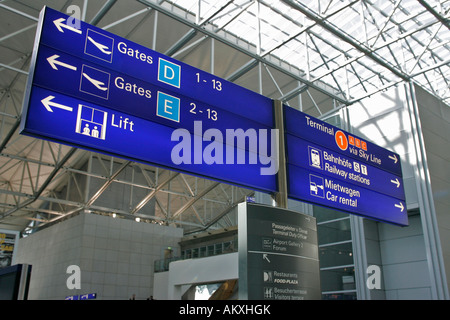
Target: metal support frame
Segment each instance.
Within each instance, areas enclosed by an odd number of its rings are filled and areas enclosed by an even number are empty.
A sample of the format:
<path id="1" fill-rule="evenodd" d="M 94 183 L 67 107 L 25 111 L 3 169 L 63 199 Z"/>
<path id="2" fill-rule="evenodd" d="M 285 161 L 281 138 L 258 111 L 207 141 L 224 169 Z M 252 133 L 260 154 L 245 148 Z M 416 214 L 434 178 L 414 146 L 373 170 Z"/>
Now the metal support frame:
<path id="1" fill-rule="evenodd" d="M 278 207 L 284 208 L 288 208 L 288 196 L 287 177 L 286 160 L 285 139 L 284 116 L 283 105 L 281 101 L 275 99 L 274 103 L 275 125 L 275 129 L 278 130 L 278 171 L 277 175 L 278 193 L 274 194 L 274 199 Z"/>

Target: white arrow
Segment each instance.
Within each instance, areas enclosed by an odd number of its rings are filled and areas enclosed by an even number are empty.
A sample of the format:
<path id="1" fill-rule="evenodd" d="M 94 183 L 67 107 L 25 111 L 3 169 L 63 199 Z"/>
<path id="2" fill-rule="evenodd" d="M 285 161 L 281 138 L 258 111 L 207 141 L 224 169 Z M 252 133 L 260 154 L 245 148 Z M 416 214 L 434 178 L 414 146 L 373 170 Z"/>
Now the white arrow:
<path id="1" fill-rule="evenodd" d="M 47 58 L 47 60 L 53 69 L 58 70 L 57 65 L 76 71 L 77 69 L 76 67 L 62 62 L 56 60 L 60 57 L 60 56 L 56 54 L 52 56 Z"/>
<path id="2" fill-rule="evenodd" d="M 51 101 L 56 97 L 50 95 L 46 98 L 42 100 L 41 101 L 46 109 L 50 112 L 54 112 L 53 111 L 50 107 L 54 107 L 69 111 L 72 111 L 73 109 L 73 108 L 60 104 Z"/>
<path id="3" fill-rule="evenodd" d="M 394 163 L 397 163 L 398 159 L 396 156 L 396 155 L 391 156 L 390 154 L 388 157 L 393 160 L 394 160 Z"/>
<path id="4" fill-rule="evenodd" d="M 270 264 L 270 259 L 269 261 L 268 256 L 267 254 L 263 254 L 263 259 L 267 260 Z"/>
<path id="5" fill-rule="evenodd" d="M 397 185 L 397 187 L 398 189 L 400 185 L 400 181 L 396 178 L 395 180 L 390 180 L 391 182 Z"/>
<path id="6" fill-rule="evenodd" d="M 82 34 L 82 31 L 78 29 L 74 28 L 63 23 L 66 19 L 62 18 L 60 18 L 58 19 L 53 21 L 55 25 L 60 32 L 64 33 L 63 27 L 64 28 L 71 31 L 75 32 L 79 34 Z"/>
<path id="7" fill-rule="evenodd" d="M 402 213 L 404 209 L 403 203 L 400 202 L 400 204 L 395 204 L 395 207 L 402 209 L 401 210 Z"/>

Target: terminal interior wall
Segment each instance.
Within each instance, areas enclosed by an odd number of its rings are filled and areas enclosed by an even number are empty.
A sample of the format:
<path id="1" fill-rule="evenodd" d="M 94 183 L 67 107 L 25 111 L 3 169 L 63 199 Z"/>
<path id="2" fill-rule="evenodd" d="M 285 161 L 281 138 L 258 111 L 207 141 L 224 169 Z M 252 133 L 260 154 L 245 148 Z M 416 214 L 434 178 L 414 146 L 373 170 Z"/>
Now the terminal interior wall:
<path id="1" fill-rule="evenodd" d="M 32 265 L 32 272 L 29 295 L 29 300 L 40 299 L 62 300 L 67 296 L 91 293 L 96 293 L 99 300 L 128 300 L 134 293 L 137 299 L 145 299 L 154 294 L 153 275 L 154 261 L 160 259 L 166 248 L 170 246 L 177 250 L 179 242 L 182 236 L 182 229 L 99 215 L 84 213 L 24 238 L 19 240 L 17 252 L 17 263 L 27 263 Z M 69 265 L 76 265 L 80 267 L 81 275 L 81 289 L 67 289 L 66 281 L 71 274 L 66 273 Z"/>
<path id="2" fill-rule="evenodd" d="M 380 146 L 390 149 L 399 154 L 402 160 L 402 167 L 406 197 L 407 208 L 409 213 L 409 226 L 404 228 L 366 220 L 364 224 L 365 241 L 367 258 L 367 265 L 376 264 L 382 267 L 383 292 L 371 290 L 371 298 L 402 299 L 433 299 L 433 286 L 430 280 L 430 250 L 425 244 L 423 222 L 419 213 L 420 203 L 418 192 L 416 169 L 419 165 L 414 144 L 410 117 L 407 106 L 407 86 L 400 86 L 388 90 L 349 107 L 350 126 L 354 129 L 357 134 L 367 137 Z M 436 107 L 436 101 L 432 101 L 433 106 L 427 103 L 427 109 Z M 419 92 L 423 99 L 431 94 L 424 92 Z M 426 142 L 426 149 L 434 147 Z M 435 153 L 442 155 L 442 150 Z M 421 114 L 421 121 L 425 120 Z M 426 129 L 422 128 L 424 135 Z"/>
<path id="3" fill-rule="evenodd" d="M 442 251 L 447 277 L 447 286 L 450 286 L 450 191 L 450 108 L 438 99 L 416 85 L 415 90 L 420 117 L 421 127 L 425 145 L 426 157 L 430 178 L 439 234 Z"/>

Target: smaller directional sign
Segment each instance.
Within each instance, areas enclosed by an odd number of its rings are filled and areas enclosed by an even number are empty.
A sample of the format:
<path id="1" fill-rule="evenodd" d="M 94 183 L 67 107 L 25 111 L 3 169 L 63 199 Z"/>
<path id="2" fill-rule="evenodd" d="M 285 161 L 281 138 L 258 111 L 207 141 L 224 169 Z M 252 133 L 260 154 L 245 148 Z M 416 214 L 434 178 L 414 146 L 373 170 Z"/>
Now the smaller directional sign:
<path id="1" fill-rule="evenodd" d="M 405 196 L 401 178 L 387 171 L 382 170 L 377 167 L 344 155 L 313 143 L 299 138 L 293 135 L 287 134 L 286 144 L 289 151 L 288 155 L 289 159 L 288 162 L 322 175 L 326 175 L 331 178 L 354 184 L 355 186 L 370 189 L 405 201 Z"/>
<path id="2" fill-rule="evenodd" d="M 405 200 L 400 159 L 398 155 L 390 151 L 311 116 L 289 107 L 285 106 L 285 129 L 288 182 L 288 197 L 339 210 L 376 220 L 404 226 L 408 225 L 408 221 Z"/>
<path id="3" fill-rule="evenodd" d="M 317 174 L 303 168 L 294 165 L 288 164 L 289 180 L 289 193 L 292 198 L 335 209 L 362 216 L 367 218 L 399 225 L 404 226 L 408 225 L 408 219 L 405 201 L 364 188 L 360 188 L 352 184 L 335 179 L 323 174 Z"/>
<path id="4" fill-rule="evenodd" d="M 398 176 L 402 176 L 400 157 L 395 153 L 354 135 L 304 113 L 289 107 L 285 106 L 285 125 L 286 131 L 292 135 L 297 136 L 305 140 L 310 141 L 327 148 L 370 165 L 377 167 L 383 170 L 388 171 Z"/>
<path id="5" fill-rule="evenodd" d="M 239 229 L 239 283 L 240 287 L 239 296 L 241 300 L 312 300 L 321 298 L 317 230 L 315 218 L 310 216 L 284 209 L 249 203 L 241 203 L 238 207 Z"/>

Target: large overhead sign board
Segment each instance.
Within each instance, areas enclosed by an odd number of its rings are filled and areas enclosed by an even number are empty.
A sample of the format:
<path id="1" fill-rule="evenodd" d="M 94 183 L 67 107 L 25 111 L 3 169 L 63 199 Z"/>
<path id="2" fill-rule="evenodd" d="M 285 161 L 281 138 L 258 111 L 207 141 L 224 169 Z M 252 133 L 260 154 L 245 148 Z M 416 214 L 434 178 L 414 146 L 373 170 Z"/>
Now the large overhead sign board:
<path id="1" fill-rule="evenodd" d="M 400 159 L 399 155 L 315 118 L 289 107 L 285 107 L 285 122 L 288 181 L 288 197 L 341 210 L 373 219 L 403 226 L 408 225 Z"/>
<path id="2" fill-rule="evenodd" d="M 21 132 L 33 136 L 193 174 L 202 176 L 267 192 L 276 192 L 276 174 L 270 171 L 276 160 L 267 144 L 261 147 L 260 141 L 272 141 L 274 121 L 272 100 L 256 93 L 101 29 L 46 7 L 41 11 L 24 105 Z M 256 143 L 246 143 L 244 139 L 254 139 Z"/>

